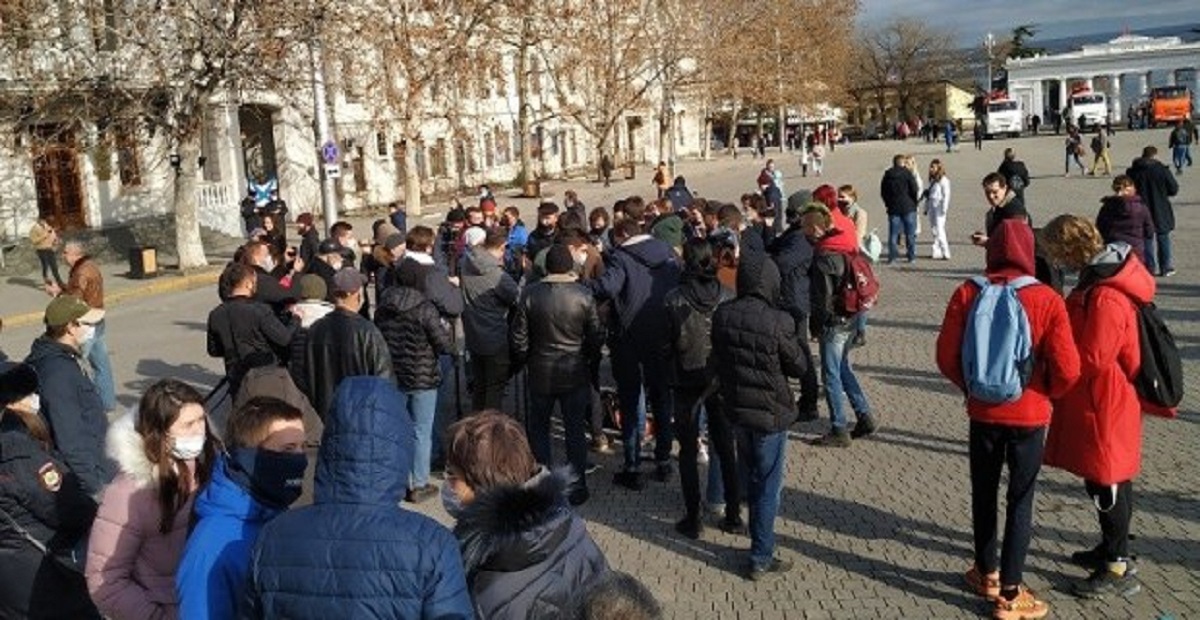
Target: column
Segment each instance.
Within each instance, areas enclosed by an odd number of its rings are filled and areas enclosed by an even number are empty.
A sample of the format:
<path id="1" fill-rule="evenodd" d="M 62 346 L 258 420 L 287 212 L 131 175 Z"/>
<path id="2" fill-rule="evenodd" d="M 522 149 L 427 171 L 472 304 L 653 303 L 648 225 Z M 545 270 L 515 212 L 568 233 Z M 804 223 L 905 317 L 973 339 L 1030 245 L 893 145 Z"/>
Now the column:
<path id="1" fill-rule="evenodd" d="M 1092 91 L 1094 90 L 1094 83 L 1093 78 L 1089 76 L 1084 79 L 1084 83 L 1087 90 Z"/>
<path id="2" fill-rule="evenodd" d="M 1112 121 L 1117 124 L 1121 121 L 1124 108 L 1121 96 L 1121 85 L 1120 81 L 1121 77 L 1119 74 L 1113 74 L 1108 77 L 1110 107 L 1112 111 Z"/>
<path id="3" fill-rule="evenodd" d="M 1166 73 L 1166 86 L 1175 86 L 1177 82 L 1176 81 L 1176 70 L 1167 70 Z"/>
<path id="4" fill-rule="evenodd" d="M 1150 76 L 1149 72 L 1143 72 L 1138 74 L 1138 92 L 1139 96 L 1144 97 L 1148 95 L 1149 91 L 1149 80 Z"/>
<path id="5" fill-rule="evenodd" d="M 1068 99 L 1067 78 L 1063 77 L 1058 80 L 1059 86 L 1059 93 L 1056 110 L 1057 112 L 1061 112 L 1067 105 Z"/>

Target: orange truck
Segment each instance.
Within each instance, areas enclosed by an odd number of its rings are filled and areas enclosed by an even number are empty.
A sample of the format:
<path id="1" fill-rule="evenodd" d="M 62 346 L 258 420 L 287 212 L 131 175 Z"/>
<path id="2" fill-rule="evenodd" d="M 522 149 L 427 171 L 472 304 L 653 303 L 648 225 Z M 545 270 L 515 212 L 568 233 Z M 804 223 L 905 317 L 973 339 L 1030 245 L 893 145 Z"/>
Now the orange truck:
<path id="1" fill-rule="evenodd" d="M 1162 124 L 1172 124 L 1180 120 L 1186 120 L 1191 117 L 1193 110 L 1193 104 L 1192 95 L 1186 86 L 1165 86 L 1151 89 L 1149 105 L 1149 119 L 1151 126 L 1156 127 Z"/>

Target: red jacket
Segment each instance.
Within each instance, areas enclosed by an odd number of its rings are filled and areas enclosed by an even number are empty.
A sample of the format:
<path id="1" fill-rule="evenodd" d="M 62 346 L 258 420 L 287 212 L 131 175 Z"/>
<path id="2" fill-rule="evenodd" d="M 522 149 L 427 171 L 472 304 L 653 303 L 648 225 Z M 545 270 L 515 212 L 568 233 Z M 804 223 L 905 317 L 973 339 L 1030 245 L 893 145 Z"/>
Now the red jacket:
<path id="1" fill-rule="evenodd" d="M 973 421 L 1019 427 L 1039 427 L 1051 422 L 1051 399 L 1061 397 L 1080 377 L 1080 364 L 1064 301 L 1051 287 L 1038 283 L 1021 289 L 1017 294 L 1029 319 L 1033 342 L 1034 366 L 1030 381 L 1017 402 L 994 404 L 967 397 L 967 413 Z M 1020 276 L 1034 274 L 1033 233 L 1024 221 L 1006 220 L 998 225 L 989 239 L 987 277 L 993 282 L 1005 282 Z M 939 370 L 965 394 L 966 390 L 962 369 L 961 349 L 967 321 L 979 289 L 974 283 L 966 282 L 955 291 L 949 302 L 938 338 L 936 356 Z"/>
<path id="2" fill-rule="evenodd" d="M 1136 476 L 1140 468 L 1142 433 L 1142 408 L 1132 382 L 1141 364 L 1136 306 L 1153 300 L 1156 283 L 1139 259 L 1131 256 L 1132 260 L 1125 260 L 1113 274 L 1088 285 L 1088 269 L 1081 276 L 1081 282 L 1068 297 L 1067 306 L 1082 365 L 1082 380 L 1055 401 L 1055 417 L 1050 426 L 1044 460 L 1046 464 L 1069 471 L 1089 481 L 1106 485 L 1127 481 Z"/>
<path id="3" fill-rule="evenodd" d="M 852 220 L 838 209 L 831 210 L 832 226 L 828 234 L 813 245 L 817 251 L 828 253 L 853 254 L 858 252 L 859 244 L 857 237 L 857 230 Z"/>

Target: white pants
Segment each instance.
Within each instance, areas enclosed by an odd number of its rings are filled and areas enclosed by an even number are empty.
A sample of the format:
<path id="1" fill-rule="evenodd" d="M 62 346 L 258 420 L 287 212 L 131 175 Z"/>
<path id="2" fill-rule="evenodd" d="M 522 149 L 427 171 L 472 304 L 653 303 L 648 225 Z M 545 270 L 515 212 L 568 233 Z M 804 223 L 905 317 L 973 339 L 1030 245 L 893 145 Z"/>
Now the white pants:
<path id="1" fill-rule="evenodd" d="M 932 258 L 937 259 L 949 259 L 951 256 L 950 247 L 945 229 L 947 216 L 945 212 L 935 209 L 930 209 L 928 215 L 931 229 L 934 237 L 932 245 Z"/>

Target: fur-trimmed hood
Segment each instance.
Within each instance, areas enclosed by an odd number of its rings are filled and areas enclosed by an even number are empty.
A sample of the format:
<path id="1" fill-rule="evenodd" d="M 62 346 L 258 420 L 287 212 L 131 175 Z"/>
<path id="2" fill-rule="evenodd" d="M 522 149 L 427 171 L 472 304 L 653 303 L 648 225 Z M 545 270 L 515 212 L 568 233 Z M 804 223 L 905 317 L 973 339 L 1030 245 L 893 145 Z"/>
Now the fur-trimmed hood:
<path id="1" fill-rule="evenodd" d="M 550 470 L 543 467 L 520 487 L 508 486 L 488 490 L 475 496 L 474 500 L 464 507 L 454 530 L 460 541 L 464 566 L 468 574 L 485 567 L 510 571 L 541 562 L 555 551 L 570 529 L 572 514 L 565 494 L 570 482 L 570 469 Z"/>
<path id="2" fill-rule="evenodd" d="M 158 480 L 158 466 L 151 462 L 146 454 L 143 438 L 135 429 L 137 410 L 130 410 L 111 424 L 108 430 L 106 440 L 107 453 L 118 465 L 120 472 L 127 474 L 135 480 L 139 488 L 151 485 Z"/>

